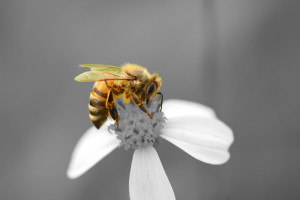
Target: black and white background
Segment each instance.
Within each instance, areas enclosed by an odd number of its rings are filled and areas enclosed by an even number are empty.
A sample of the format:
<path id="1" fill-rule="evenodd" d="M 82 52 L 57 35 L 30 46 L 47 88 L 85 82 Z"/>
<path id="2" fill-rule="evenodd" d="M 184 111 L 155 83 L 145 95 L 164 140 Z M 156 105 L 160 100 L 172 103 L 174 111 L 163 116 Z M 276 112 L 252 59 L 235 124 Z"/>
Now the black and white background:
<path id="1" fill-rule="evenodd" d="M 65 174 L 72 151 L 78 139 L 91 125 L 88 116 L 88 98 L 93 84 L 76 82 L 72 79 L 83 71 L 77 64 L 94 63 L 116 65 L 120 65 L 126 62 L 136 63 L 147 67 L 151 73 L 156 72 L 163 77 L 162 91 L 167 99 L 176 98 L 194 101 L 210 106 L 215 109 L 220 119 L 224 121 L 235 131 L 235 141 L 231 149 L 231 159 L 225 165 L 213 166 L 199 162 L 168 142 L 164 142 L 157 149 L 167 174 L 175 192 L 177 199 L 202 200 L 263 200 L 300 199 L 300 89 L 300 2 L 292 0 L 185 0 L 156 0 L 150 1 L 128 0 L 0 0 L 0 7 L 0 150 L 0 200 L 34 200 L 129 199 L 128 183 L 132 152 L 118 149 L 104 159 L 84 175 L 76 180 L 69 180 Z"/>

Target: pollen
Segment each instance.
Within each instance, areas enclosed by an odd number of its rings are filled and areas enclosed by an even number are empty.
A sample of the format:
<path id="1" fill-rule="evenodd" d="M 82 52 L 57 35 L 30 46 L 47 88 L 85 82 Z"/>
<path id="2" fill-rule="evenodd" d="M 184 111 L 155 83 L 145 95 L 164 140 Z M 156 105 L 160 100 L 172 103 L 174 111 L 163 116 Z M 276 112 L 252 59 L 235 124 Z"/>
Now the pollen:
<path id="1" fill-rule="evenodd" d="M 149 105 L 145 107 L 153 118 L 151 119 L 146 113 L 142 111 L 139 107 L 132 104 L 123 104 L 121 100 L 116 100 L 116 106 L 118 111 L 119 117 L 119 129 L 116 123 L 112 124 L 108 127 L 109 130 L 113 130 L 117 133 L 117 138 L 122 141 L 121 142 L 120 146 L 125 148 L 125 150 L 132 149 L 136 149 L 141 147 L 145 147 L 149 145 L 156 146 L 159 142 L 159 136 L 162 132 L 161 131 L 165 125 L 166 119 L 163 112 L 160 111 L 161 103 L 158 97 L 153 102 L 149 101 Z"/>

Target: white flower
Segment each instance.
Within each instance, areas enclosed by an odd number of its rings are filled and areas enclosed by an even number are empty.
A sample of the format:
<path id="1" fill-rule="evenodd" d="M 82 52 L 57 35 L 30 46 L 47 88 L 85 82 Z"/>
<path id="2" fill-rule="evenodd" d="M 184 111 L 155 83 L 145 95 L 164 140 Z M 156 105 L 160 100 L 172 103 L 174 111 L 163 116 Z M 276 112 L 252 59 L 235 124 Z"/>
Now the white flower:
<path id="1" fill-rule="evenodd" d="M 157 130 L 153 130 L 153 132 L 159 132 L 157 136 L 149 136 L 149 138 L 155 138 L 150 142 L 144 144 L 134 141 L 134 144 L 138 144 L 135 148 L 131 167 L 129 183 L 130 200 L 169 200 L 176 199 L 173 190 L 164 170 L 158 155 L 152 144 L 160 137 L 164 138 L 195 158 L 209 164 L 223 164 L 229 159 L 230 155 L 228 150 L 234 139 L 232 131 L 229 127 L 218 119 L 212 109 L 197 103 L 180 100 L 166 100 L 163 105 L 163 111 L 167 119 L 164 125 L 164 120 L 162 120 L 161 127 Z M 68 177 L 72 179 L 79 177 L 112 151 L 121 145 L 127 148 L 132 147 L 132 142 L 128 145 L 124 139 L 130 137 L 117 131 L 113 133 L 109 132 L 111 120 L 109 120 L 98 130 L 91 126 L 79 141 L 73 153 L 67 173 Z M 151 121 L 146 113 L 142 113 L 137 115 L 146 117 L 141 119 L 137 117 L 135 121 L 141 120 L 144 124 L 140 125 L 133 124 L 136 128 L 144 127 L 146 123 L 156 126 L 155 120 L 161 121 L 164 117 L 155 119 L 155 114 Z M 120 128 L 125 132 L 129 133 L 133 132 L 130 125 L 126 125 L 131 117 L 127 115 L 122 123 L 122 113 L 120 115 Z M 146 134 L 152 131 L 147 127 Z M 156 108 L 156 113 L 160 113 Z M 149 119 L 150 122 L 143 121 Z M 145 140 L 143 134 L 143 142 Z"/>

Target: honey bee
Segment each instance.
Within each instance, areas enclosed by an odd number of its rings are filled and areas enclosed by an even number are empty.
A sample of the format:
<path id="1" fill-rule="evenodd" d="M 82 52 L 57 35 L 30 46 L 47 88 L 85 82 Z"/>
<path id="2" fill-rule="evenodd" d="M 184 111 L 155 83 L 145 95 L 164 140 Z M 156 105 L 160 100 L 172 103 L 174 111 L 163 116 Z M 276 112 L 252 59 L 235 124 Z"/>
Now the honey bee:
<path id="1" fill-rule="evenodd" d="M 75 81 L 82 82 L 95 82 L 89 98 L 89 116 L 94 126 L 98 129 L 103 125 L 109 115 L 117 124 L 117 129 L 119 126 L 119 116 L 116 108 L 115 101 L 118 98 L 123 96 L 123 101 L 128 104 L 132 101 L 137 106 L 152 119 L 152 117 L 144 106 L 144 101 L 148 105 L 150 99 L 152 96 L 152 101 L 156 98 L 157 94 L 161 94 L 161 105 L 162 107 L 163 95 L 159 90 L 160 89 L 162 80 L 157 73 L 150 74 L 147 69 L 139 65 L 127 63 L 121 67 L 97 64 L 84 64 L 79 67 L 89 67 L 91 71 L 84 72 L 75 77 Z"/>

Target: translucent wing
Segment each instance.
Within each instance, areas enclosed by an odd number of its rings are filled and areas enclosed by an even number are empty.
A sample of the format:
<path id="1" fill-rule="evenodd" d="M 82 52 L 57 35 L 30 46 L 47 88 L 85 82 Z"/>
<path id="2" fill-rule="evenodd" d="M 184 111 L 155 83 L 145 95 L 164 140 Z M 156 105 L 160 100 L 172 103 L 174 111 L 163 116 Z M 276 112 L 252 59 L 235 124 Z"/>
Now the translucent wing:
<path id="1" fill-rule="evenodd" d="M 77 76 L 74 80 L 80 82 L 92 82 L 104 80 L 126 80 L 131 81 L 129 80 L 134 80 L 133 78 L 125 75 L 122 75 L 114 73 L 109 72 L 95 71 L 87 71 Z"/>
<path id="2" fill-rule="evenodd" d="M 79 66 L 82 67 L 90 67 L 91 71 L 95 71 L 108 72 L 119 74 L 121 73 L 121 68 L 116 66 L 107 65 L 95 64 L 83 64 Z"/>

